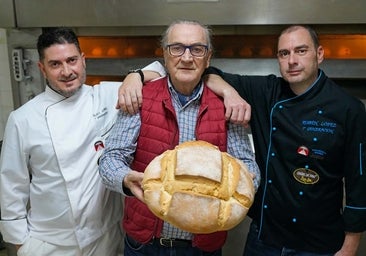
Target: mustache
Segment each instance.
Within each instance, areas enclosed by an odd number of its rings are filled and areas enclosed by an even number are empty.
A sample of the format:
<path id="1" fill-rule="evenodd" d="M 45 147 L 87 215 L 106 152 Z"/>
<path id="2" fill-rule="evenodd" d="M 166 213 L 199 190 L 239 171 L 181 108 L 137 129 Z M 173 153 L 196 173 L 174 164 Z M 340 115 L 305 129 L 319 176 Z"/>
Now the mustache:
<path id="1" fill-rule="evenodd" d="M 68 77 L 63 77 L 60 79 L 59 80 L 59 81 L 64 82 L 69 82 L 74 80 L 79 76 L 76 75 L 72 75 Z"/>

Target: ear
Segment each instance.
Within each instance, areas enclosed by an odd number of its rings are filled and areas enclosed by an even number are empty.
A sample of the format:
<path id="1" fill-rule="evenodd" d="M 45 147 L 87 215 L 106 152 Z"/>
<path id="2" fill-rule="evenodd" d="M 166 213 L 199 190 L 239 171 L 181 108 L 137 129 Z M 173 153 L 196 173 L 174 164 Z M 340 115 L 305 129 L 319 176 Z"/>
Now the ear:
<path id="1" fill-rule="evenodd" d="M 166 65 L 167 61 L 167 60 L 169 56 L 169 54 L 166 49 L 163 49 L 163 64 L 166 69 L 167 67 L 167 63 Z"/>
<path id="2" fill-rule="evenodd" d="M 322 63 L 322 62 L 324 59 L 324 48 L 320 45 L 317 50 L 317 56 L 318 64 Z"/>
<path id="3" fill-rule="evenodd" d="M 82 51 L 81 56 L 84 68 L 86 68 L 86 66 L 85 55 Z"/>
<path id="4" fill-rule="evenodd" d="M 212 55 L 212 51 L 210 50 L 207 54 L 207 60 L 206 67 L 207 69 L 210 65 L 210 63 Z"/>
<path id="5" fill-rule="evenodd" d="M 43 75 L 45 79 L 47 79 L 46 74 L 45 67 L 44 69 L 44 65 L 41 61 L 37 61 L 39 62 L 37 63 L 39 68 Z"/>

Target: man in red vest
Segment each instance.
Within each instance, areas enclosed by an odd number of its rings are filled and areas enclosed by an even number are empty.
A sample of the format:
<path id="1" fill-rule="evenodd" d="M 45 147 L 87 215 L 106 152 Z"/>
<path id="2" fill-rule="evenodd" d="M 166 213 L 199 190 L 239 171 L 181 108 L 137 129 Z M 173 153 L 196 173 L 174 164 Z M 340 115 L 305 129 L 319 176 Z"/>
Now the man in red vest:
<path id="1" fill-rule="evenodd" d="M 254 160 L 254 156 L 246 130 L 240 125 L 226 122 L 224 102 L 208 88 L 201 79 L 204 69 L 208 67 L 212 53 L 210 30 L 197 22 L 189 21 L 176 21 L 169 26 L 162 40 L 165 64 L 168 75 L 157 80 L 147 83 L 143 89 L 143 104 L 139 114 L 131 115 L 121 112 L 107 141 L 105 151 L 100 160 L 100 174 L 107 187 L 125 195 L 125 206 L 123 222 L 123 228 L 126 232 L 124 256 L 135 255 L 187 255 L 191 256 L 208 255 L 221 255 L 221 249 L 226 239 L 227 232 L 219 232 L 208 234 L 194 234 L 181 230 L 158 218 L 151 212 L 143 201 L 143 193 L 141 186 L 144 170 L 153 158 L 185 141 L 194 140 L 203 140 L 213 144 L 237 158 L 243 160 L 254 175 L 254 186 L 258 187 L 260 177 L 258 167 Z M 144 81 L 143 73 L 138 71 L 132 71 L 138 73 Z"/>

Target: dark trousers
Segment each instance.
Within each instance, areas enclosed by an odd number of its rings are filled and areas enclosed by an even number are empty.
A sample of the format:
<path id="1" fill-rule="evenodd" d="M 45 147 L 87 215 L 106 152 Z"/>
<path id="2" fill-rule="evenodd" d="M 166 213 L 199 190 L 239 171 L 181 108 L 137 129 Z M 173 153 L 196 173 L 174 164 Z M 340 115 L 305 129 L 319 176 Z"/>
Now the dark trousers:
<path id="1" fill-rule="evenodd" d="M 168 247 L 160 245 L 159 240 L 154 240 L 146 244 L 142 244 L 136 241 L 130 237 L 126 235 L 124 240 L 125 244 L 124 249 L 124 256 L 222 256 L 221 249 L 213 252 L 205 252 L 195 247 L 190 246 L 192 245 L 182 246 Z"/>
<path id="2" fill-rule="evenodd" d="M 262 241 L 258 239 L 258 227 L 255 222 L 252 222 L 250 226 L 249 232 L 247 238 L 246 244 L 244 250 L 243 256 L 332 256 L 335 254 L 322 254 L 300 251 L 284 247 L 282 248 L 276 248 L 266 244 Z"/>

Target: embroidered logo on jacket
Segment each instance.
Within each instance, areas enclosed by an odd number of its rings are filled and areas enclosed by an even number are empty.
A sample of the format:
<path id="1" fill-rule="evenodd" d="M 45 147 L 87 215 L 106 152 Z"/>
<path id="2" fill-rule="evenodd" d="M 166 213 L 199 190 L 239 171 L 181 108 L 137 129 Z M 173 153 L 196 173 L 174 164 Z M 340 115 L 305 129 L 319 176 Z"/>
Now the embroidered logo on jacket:
<path id="1" fill-rule="evenodd" d="M 103 108 L 98 112 L 93 114 L 94 118 L 98 119 L 108 114 L 108 109 L 109 108 L 105 107 Z"/>
<path id="2" fill-rule="evenodd" d="M 297 153 L 301 155 L 308 156 L 309 154 L 309 149 L 305 146 L 301 146 L 297 149 Z"/>
<path id="3" fill-rule="evenodd" d="M 321 133 L 325 133 L 334 135 L 337 127 L 337 125 L 335 122 L 331 122 L 314 120 L 303 120 L 302 122 L 303 130 L 307 132 Z"/>
<path id="4" fill-rule="evenodd" d="M 103 141 L 98 141 L 94 143 L 95 152 L 96 151 L 98 151 L 104 149 L 104 145 Z"/>
<path id="5" fill-rule="evenodd" d="M 309 185 L 317 183 L 319 180 L 319 176 L 315 171 L 305 168 L 297 168 L 293 173 L 294 178 L 300 183 Z"/>

